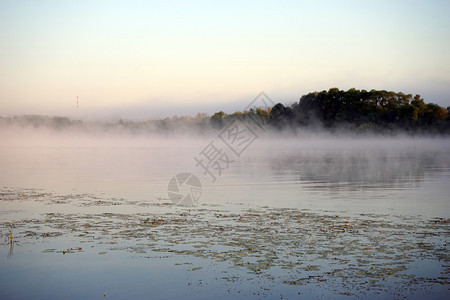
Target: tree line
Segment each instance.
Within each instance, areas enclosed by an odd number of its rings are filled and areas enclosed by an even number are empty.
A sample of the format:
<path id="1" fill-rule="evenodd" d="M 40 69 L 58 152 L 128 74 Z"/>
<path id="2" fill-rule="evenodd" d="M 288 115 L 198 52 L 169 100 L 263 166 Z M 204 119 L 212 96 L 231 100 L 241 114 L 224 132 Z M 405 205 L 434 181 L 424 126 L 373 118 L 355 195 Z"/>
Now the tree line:
<path id="1" fill-rule="evenodd" d="M 406 94 L 399 92 L 380 90 L 358 90 L 353 88 L 346 91 L 336 88 L 332 88 L 327 91 L 309 93 L 301 97 L 299 101 L 287 106 L 279 103 L 266 110 L 257 108 L 243 113 L 237 113 L 226 116 L 222 111 L 211 116 L 211 121 L 214 125 L 219 127 L 223 124 L 226 117 L 232 117 L 237 115 L 247 117 L 255 115 L 261 119 L 265 119 L 268 126 L 277 129 L 314 129 L 319 128 L 332 131 L 344 128 L 351 131 L 360 132 L 388 133 L 400 130 L 411 133 L 433 133 L 450 134 L 450 106 L 445 108 L 433 103 L 425 103 L 424 99 L 419 95 Z"/>
<path id="2" fill-rule="evenodd" d="M 433 103 L 426 103 L 420 95 L 414 95 L 382 90 L 357 90 L 353 88 L 346 91 L 336 88 L 332 88 L 327 91 L 309 93 L 290 105 L 278 103 L 271 107 L 255 107 L 243 112 L 239 111 L 229 114 L 222 111 L 217 112 L 210 116 L 205 113 L 199 113 L 196 117 L 186 116 L 175 116 L 157 120 L 151 120 L 140 122 L 121 120 L 114 122 L 84 122 L 63 117 L 54 117 L 35 115 L 16 116 L 8 118 L 0 116 L 0 126 L 13 125 L 21 127 L 50 128 L 56 130 L 81 130 L 86 132 L 94 130 L 99 130 L 108 132 L 157 133 L 181 133 L 190 130 L 200 133 L 208 134 L 213 130 L 222 129 L 236 117 L 251 124 L 256 124 L 274 130 L 321 130 L 332 131 L 346 130 L 358 133 L 393 133 L 399 131 L 415 134 L 450 134 L 450 106 L 445 108 Z"/>

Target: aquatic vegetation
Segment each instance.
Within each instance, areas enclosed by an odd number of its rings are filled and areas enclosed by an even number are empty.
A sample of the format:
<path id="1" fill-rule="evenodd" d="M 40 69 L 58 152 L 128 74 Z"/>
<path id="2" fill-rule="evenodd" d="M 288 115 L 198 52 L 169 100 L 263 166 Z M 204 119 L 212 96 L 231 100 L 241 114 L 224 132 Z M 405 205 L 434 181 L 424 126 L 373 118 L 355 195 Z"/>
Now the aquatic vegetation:
<path id="1" fill-rule="evenodd" d="M 9 249 L 8 258 L 9 258 L 13 255 L 14 249 L 14 239 L 13 234 L 11 228 L 8 228 L 9 234 L 9 245 L 10 245 Z"/>
<path id="2" fill-rule="evenodd" d="M 402 291 L 432 290 L 434 285 L 446 285 L 450 283 L 449 276 L 450 264 L 448 239 L 450 232 L 450 223 L 445 219 L 424 220 L 420 217 L 390 215 L 360 214 L 351 217 L 331 212 L 320 212 L 291 208 L 255 207 L 251 208 L 236 206 L 232 212 L 218 206 L 211 207 L 207 205 L 189 208 L 173 206 L 159 202 L 146 204 L 147 209 L 132 214 L 111 212 L 87 213 L 54 212 L 44 213 L 39 217 L 16 219 L 13 223 L 22 240 L 51 243 L 51 239 L 69 235 L 77 243 L 84 243 L 85 247 L 73 247 L 57 250 L 53 247 L 41 251 L 47 255 L 76 253 L 83 256 L 84 248 L 99 246 L 95 253 L 99 255 L 106 255 L 118 251 L 143 258 L 180 256 L 189 262 L 175 264 L 181 266 L 190 265 L 185 271 L 207 271 L 209 266 L 221 265 L 229 275 L 217 277 L 225 282 L 236 282 L 236 277 L 265 282 L 264 288 L 270 290 L 270 286 L 285 285 L 299 288 L 314 285 L 329 289 L 334 293 L 359 297 L 384 292 L 388 293 L 392 291 L 402 295 Z M 430 262 L 442 265 L 430 274 L 421 269 Z M 197 265 L 188 258 L 204 260 L 207 265 Z M 128 204 L 107 200 L 100 203 L 110 203 L 110 206 Z M 53 202 L 54 195 L 45 195 L 47 201 Z M 23 199 L 42 196 L 31 193 Z M 7 227 L 10 223 L 0 223 L 0 227 Z"/>

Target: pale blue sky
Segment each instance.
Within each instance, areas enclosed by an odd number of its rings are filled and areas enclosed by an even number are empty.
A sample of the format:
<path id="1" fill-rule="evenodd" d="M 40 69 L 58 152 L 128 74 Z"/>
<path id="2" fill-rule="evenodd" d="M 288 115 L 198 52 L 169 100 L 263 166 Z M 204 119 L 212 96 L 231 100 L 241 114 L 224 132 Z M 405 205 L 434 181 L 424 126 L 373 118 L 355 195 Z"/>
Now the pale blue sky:
<path id="1" fill-rule="evenodd" d="M 421 94 L 428 101 L 447 107 L 450 102 L 450 1 L 178 1 L 0 1 L 0 115 L 31 113 L 77 116 L 114 113 L 116 117 L 131 117 L 131 111 L 146 116 L 192 113 L 198 111 L 228 109 L 243 109 L 260 91 L 264 91 L 276 101 L 291 103 L 307 92 L 335 87 L 365 89 L 382 89 Z M 80 109 L 76 109 L 76 95 L 80 96 Z"/>

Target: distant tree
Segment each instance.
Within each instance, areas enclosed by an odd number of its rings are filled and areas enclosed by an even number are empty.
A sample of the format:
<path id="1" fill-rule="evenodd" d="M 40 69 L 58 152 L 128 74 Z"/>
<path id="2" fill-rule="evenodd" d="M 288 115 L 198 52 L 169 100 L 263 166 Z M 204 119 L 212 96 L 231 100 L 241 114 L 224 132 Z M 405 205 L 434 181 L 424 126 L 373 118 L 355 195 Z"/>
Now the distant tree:
<path id="1" fill-rule="evenodd" d="M 211 125 L 216 128 L 222 128 L 224 125 L 224 119 L 225 113 L 222 111 L 218 111 L 220 112 L 217 112 L 213 115 L 211 116 L 210 121 Z"/>

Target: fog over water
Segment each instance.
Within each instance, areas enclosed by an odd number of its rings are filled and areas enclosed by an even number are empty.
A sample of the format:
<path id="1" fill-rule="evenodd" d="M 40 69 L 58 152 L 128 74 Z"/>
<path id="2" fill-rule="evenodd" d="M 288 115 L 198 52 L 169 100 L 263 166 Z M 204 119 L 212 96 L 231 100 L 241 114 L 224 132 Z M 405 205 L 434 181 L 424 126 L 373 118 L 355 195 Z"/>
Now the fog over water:
<path id="1" fill-rule="evenodd" d="M 370 136 L 308 132 L 287 133 L 253 128 L 253 135 L 236 138 L 238 145 L 229 139 L 230 131 L 211 128 L 198 132 L 185 128 L 173 134 L 133 129 L 122 124 L 115 126 L 83 123 L 82 127 L 53 128 L 46 126 L 1 126 L 0 141 L 0 235 L 0 298 L 44 298 L 57 299 L 71 291 L 68 299 L 103 297 L 135 299 L 154 295 L 158 298 L 217 299 L 242 298 L 296 298 L 300 295 L 310 298 L 392 298 L 396 296 L 445 299 L 447 276 L 450 164 L 450 139 L 442 137 Z M 198 178 L 201 184 L 201 196 L 195 206 L 173 205 L 168 192 L 172 178 L 180 179 L 179 173 L 188 173 Z M 214 153 L 217 149 L 216 161 L 223 167 L 219 172 L 212 163 L 208 169 L 201 168 Z M 181 184 L 179 194 L 192 194 L 192 187 Z"/>
<path id="2" fill-rule="evenodd" d="M 97 193 L 139 201 L 156 202 L 167 198 L 167 184 L 173 176 L 182 172 L 192 173 L 200 179 L 203 189 L 200 203 L 244 203 L 248 205 L 263 205 L 335 210 L 353 212 L 372 211 L 448 217 L 450 205 L 447 195 L 450 178 L 450 140 L 446 138 L 436 138 L 397 136 L 386 137 L 378 136 L 369 137 L 300 132 L 295 136 L 274 132 L 255 131 L 257 137 L 238 157 L 219 137 L 221 130 L 211 130 L 200 135 L 187 130 L 173 136 L 143 133 L 135 134 L 121 130 L 51 130 L 45 128 L 21 127 L 4 127 L 0 136 L 1 148 L 0 164 L 2 168 L 0 180 L 2 186 L 13 187 L 36 188 L 62 193 Z M 195 160 L 211 142 L 229 157 L 229 163 L 214 180 Z"/>

